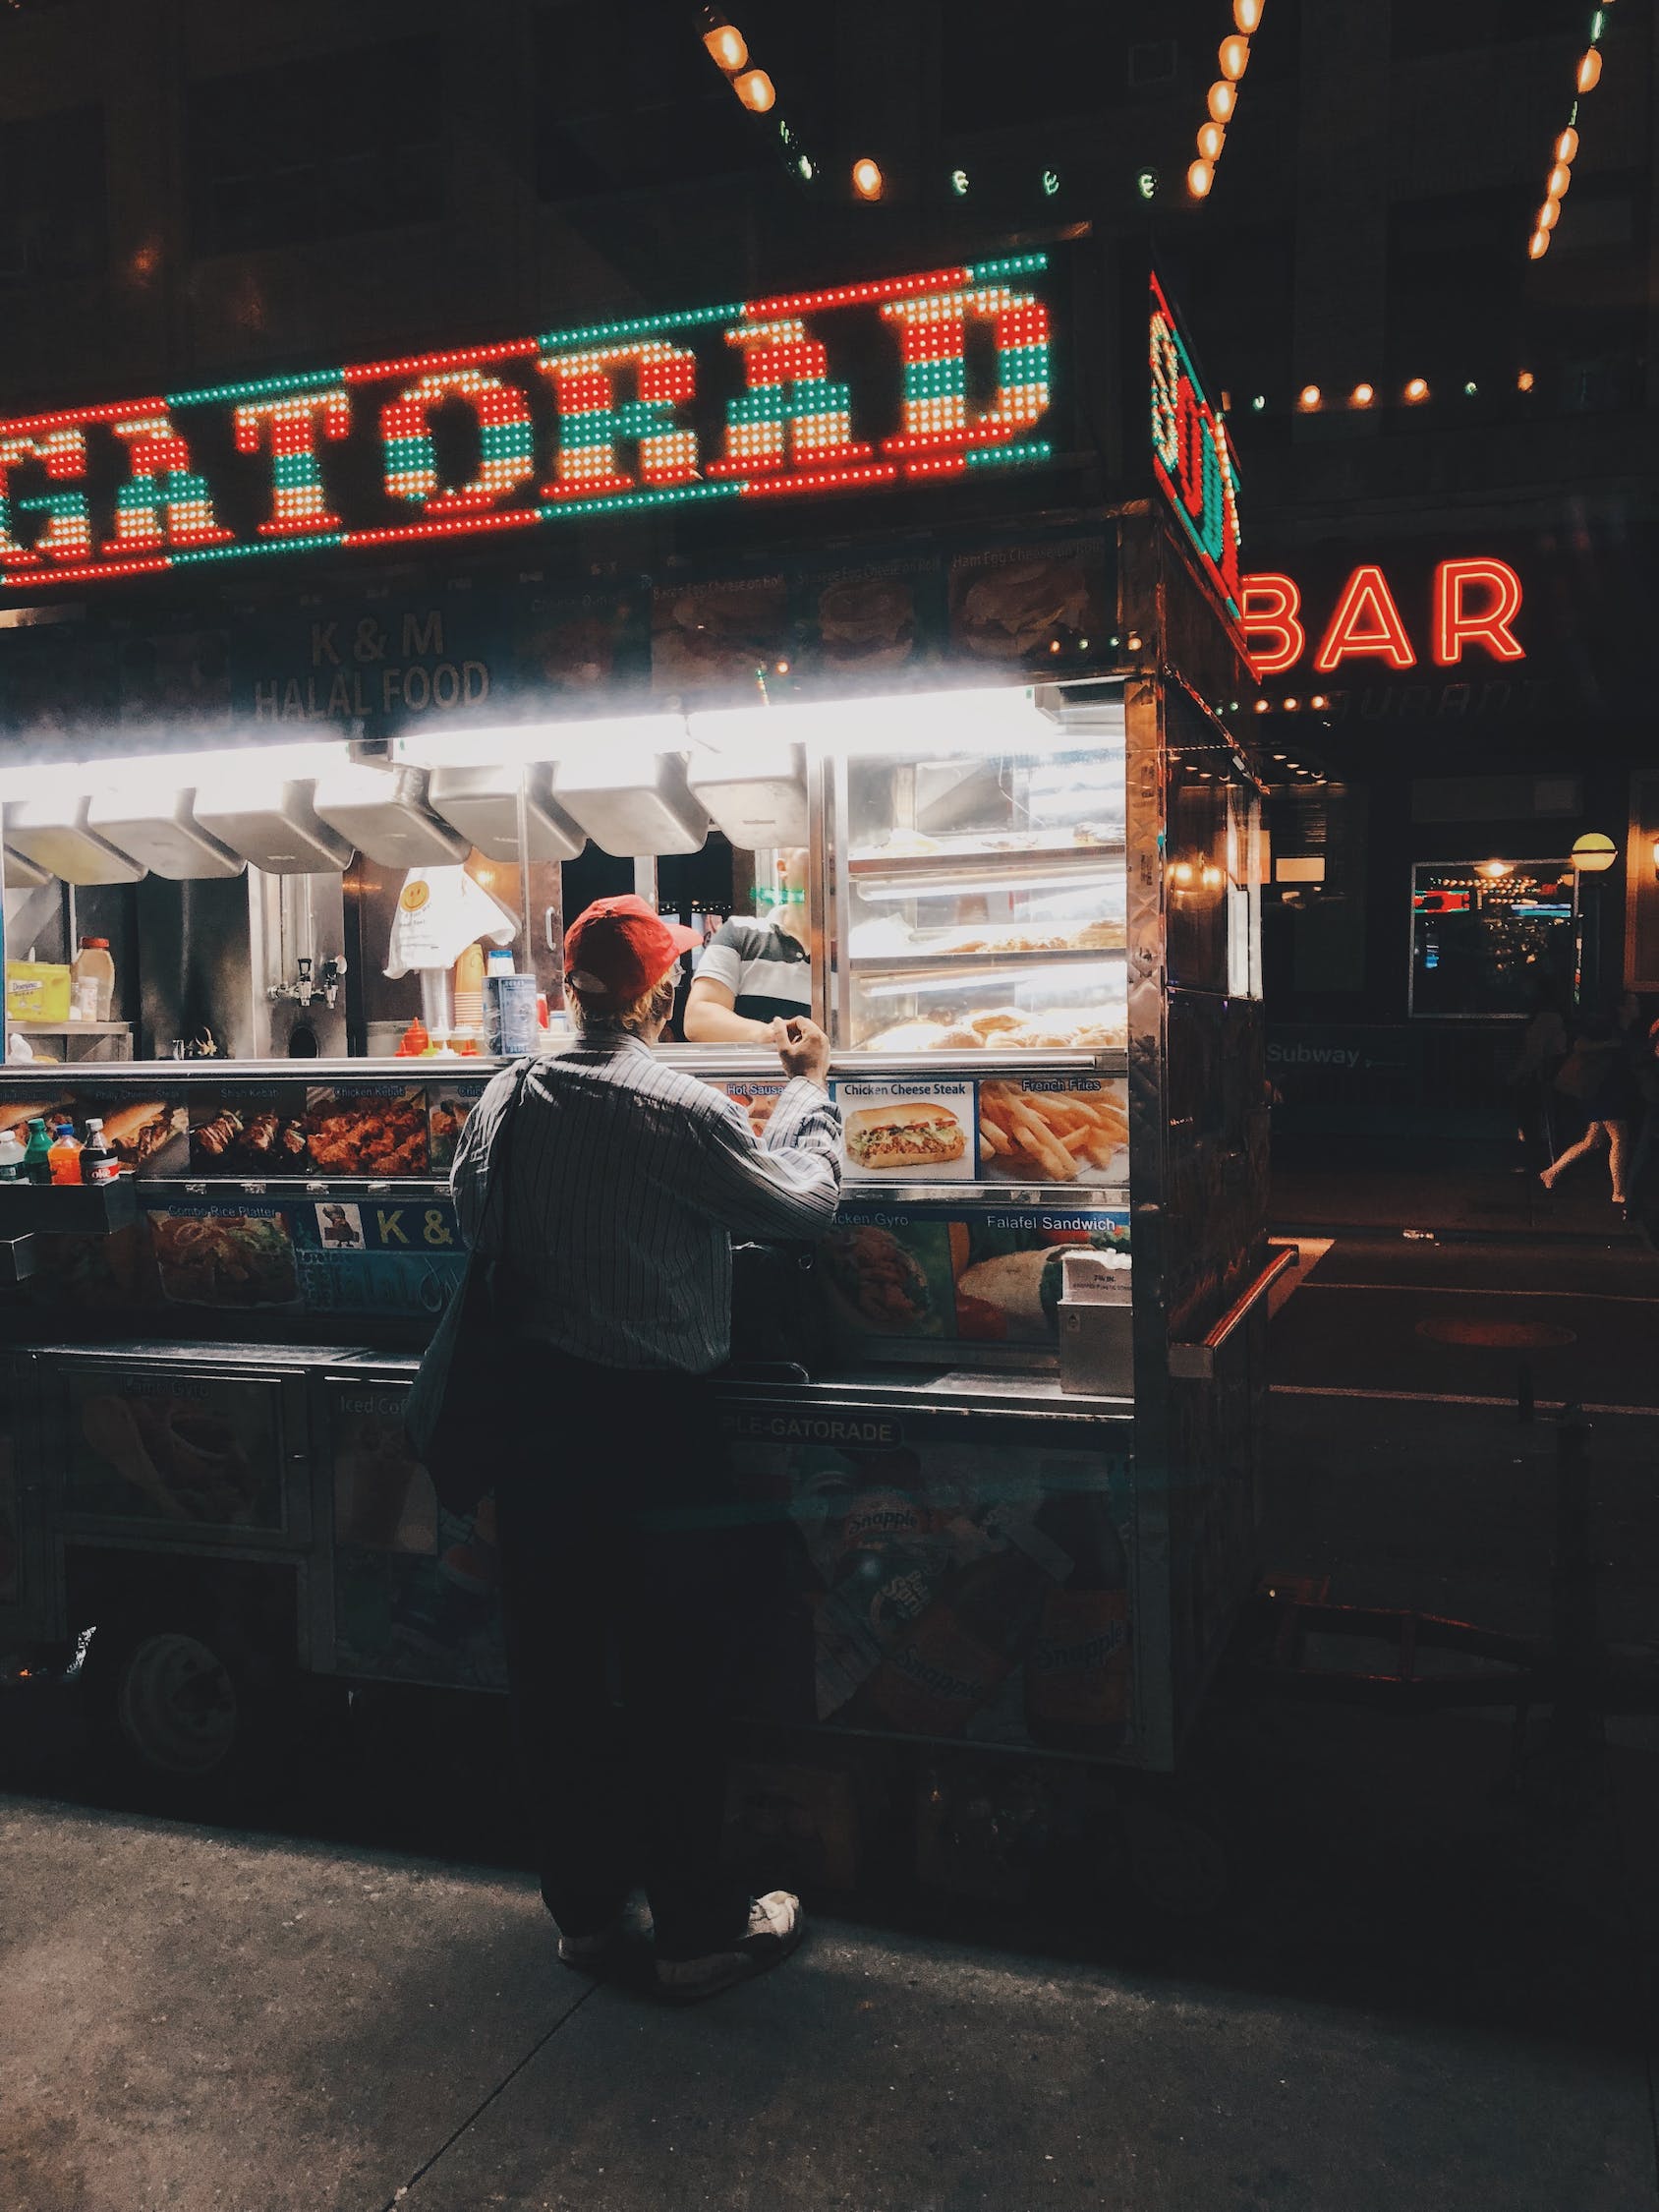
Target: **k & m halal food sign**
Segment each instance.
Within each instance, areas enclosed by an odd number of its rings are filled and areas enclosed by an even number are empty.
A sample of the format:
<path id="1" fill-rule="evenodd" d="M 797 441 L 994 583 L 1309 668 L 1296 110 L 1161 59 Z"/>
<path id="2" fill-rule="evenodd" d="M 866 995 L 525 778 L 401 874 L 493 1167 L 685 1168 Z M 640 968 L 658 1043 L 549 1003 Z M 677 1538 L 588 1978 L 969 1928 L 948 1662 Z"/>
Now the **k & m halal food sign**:
<path id="1" fill-rule="evenodd" d="M 1239 532 L 1237 482 L 1225 423 L 1205 395 L 1177 318 L 1154 272 L 1150 278 L 1149 340 L 1152 455 L 1155 480 L 1175 516 L 1202 570 L 1236 631 L 1240 619 Z"/>
<path id="2" fill-rule="evenodd" d="M 402 358 L 0 420 L 0 596 L 282 553 L 527 530 L 586 517 L 713 500 L 806 498 L 1044 464 L 1051 402 L 1049 255 L 1034 251 L 1007 259 Z"/>

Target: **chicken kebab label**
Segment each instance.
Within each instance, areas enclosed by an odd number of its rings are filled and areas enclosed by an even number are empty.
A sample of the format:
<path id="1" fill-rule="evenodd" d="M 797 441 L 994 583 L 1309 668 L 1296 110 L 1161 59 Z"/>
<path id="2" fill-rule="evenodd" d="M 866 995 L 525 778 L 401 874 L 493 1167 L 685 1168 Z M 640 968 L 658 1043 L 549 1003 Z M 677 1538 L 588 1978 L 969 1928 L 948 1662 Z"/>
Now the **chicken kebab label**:
<path id="1" fill-rule="evenodd" d="M 189 1157 L 194 1173 L 257 1177 L 337 1176 L 381 1179 L 431 1174 L 434 1133 L 443 1158 L 452 1157 L 455 1138 L 471 1101 L 446 1090 L 435 1122 L 429 1120 L 427 1088 L 398 1083 L 313 1086 L 291 1083 L 242 1087 L 192 1103 Z"/>

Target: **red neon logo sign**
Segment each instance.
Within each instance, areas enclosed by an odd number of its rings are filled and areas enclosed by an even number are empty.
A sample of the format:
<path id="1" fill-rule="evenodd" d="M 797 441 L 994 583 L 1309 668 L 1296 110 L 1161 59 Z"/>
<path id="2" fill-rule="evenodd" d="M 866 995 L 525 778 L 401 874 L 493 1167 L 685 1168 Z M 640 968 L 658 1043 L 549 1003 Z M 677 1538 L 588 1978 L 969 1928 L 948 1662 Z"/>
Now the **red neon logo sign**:
<path id="1" fill-rule="evenodd" d="M 1235 620 L 1240 612 L 1238 484 L 1223 420 L 1213 410 L 1200 384 L 1173 314 L 1154 273 L 1150 279 L 1149 364 L 1151 380 L 1151 437 L 1155 477 L 1209 579 Z"/>
<path id="2" fill-rule="evenodd" d="M 1525 651 L 1513 626 L 1523 603 L 1522 583 L 1515 569 L 1497 558 L 1476 556 L 1442 560 L 1434 571 L 1429 611 L 1430 654 L 1437 667 L 1456 667 L 1472 646 L 1505 663 L 1521 660 Z M 1351 661 L 1378 661 L 1396 672 L 1414 669 L 1418 659 L 1395 595 L 1380 564 L 1364 562 L 1349 573 L 1320 635 L 1312 665 L 1325 674 Z M 1258 572 L 1241 579 L 1242 624 L 1250 663 L 1260 677 L 1285 672 L 1303 659 L 1309 642 L 1300 589 L 1291 577 L 1281 572 Z"/>

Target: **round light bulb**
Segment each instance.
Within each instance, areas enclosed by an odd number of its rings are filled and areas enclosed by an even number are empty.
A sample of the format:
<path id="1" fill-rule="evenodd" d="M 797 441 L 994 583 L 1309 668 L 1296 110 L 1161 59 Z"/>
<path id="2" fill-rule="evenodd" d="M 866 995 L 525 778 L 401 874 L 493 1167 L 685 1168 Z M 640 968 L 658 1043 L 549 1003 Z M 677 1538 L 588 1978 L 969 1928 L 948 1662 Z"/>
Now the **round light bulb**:
<path id="1" fill-rule="evenodd" d="M 1187 190 L 1192 198 L 1201 200 L 1209 195 L 1214 182 L 1214 163 L 1200 157 L 1190 164 L 1186 173 Z"/>
<path id="2" fill-rule="evenodd" d="M 1248 37 L 1234 34 L 1223 40 L 1218 51 L 1218 63 L 1222 77 L 1235 83 L 1243 77 L 1248 64 L 1250 49 Z"/>
<path id="3" fill-rule="evenodd" d="M 1516 389 L 1524 393 L 1532 391 L 1535 385 L 1535 378 L 1533 372 L 1524 369 L 1518 373 L 1516 379 Z"/>
<path id="4" fill-rule="evenodd" d="M 1550 234 L 1543 230 L 1535 230 L 1529 238 L 1527 248 L 1528 258 L 1535 262 L 1541 260 L 1548 253 L 1550 242 Z"/>
<path id="5" fill-rule="evenodd" d="M 851 178 L 854 189 L 860 198 L 872 202 L 880 200 L 885 190 L 885 180 L 880 165 L 872 158 L 867 156 L 857 159 L 852 167 Z"/>
<path id="6" fill-rule="evenodd" d="M 1224 79 L 1211 84 L 1207 97 L 1207 105 L 1210 118 L 1224 125 L 1230 120 L 1236 104 L 1237 92 L 1234 85 Z"/>
<path id="7" fill-rule="evenodd" d="M 704 43 L 712 58 L 722 71 L 730 75 L 742 70 L 748 58 L 748 48 L 740 31 L 731 24 L 721 23 L 704 31 Z"/>
<path id="8" fill-rule="evenodd" d="M 1576 76 L 1576 89 L 1581 95 L 1594 89 L 1599 83 L 1602 72 L 1602 57 L 1599 48 L 1592 46 L 1586 50 L 1579 60 Z"/>
<path id="9" fill-rule="evenodd" d="M 1581 873 L 1600 873 L 1613 868 L 1618 856 L 1618 849 L 1613 840 L 1604 834 L 1589 833 L 1576 840 L 1572 849 L 1571 860 L 1574 869 Z"/>
<path id="10" fill-rule="evenodd" d="M 1429 394 L 1429 387 L 1426 379 L 1419 376 L 1408 380 L 1404 387 L 1404 396 L 1407 402 L 1415 404 L 1425 400 Z"/>
<path id="11" fill-rule="evenodd" d="M 1546 188 L 1548 198 L 1558 201 L 1565 196 L 1571 185 L 1573 173 L 1569 164 L 1557 163 L 1549 172 Z"/>
<path id="12" fill-rule="evenodd" d="M 1315 411 L 1320 407 L 1322 395 L 1318 384 L 1310 383 L 1303 386 L 1298 396 L 1297 406 L 1303 411 Z"/>
<path id="13" fill-rule="evenodd" d="M 1537 212 L 1535 219 L 1535 228 L 1546 231 L 1553 229 L 1558 221 L 1560 214 L 1560 205 L 1556 200 L 1546 200 Z"/>
<path id="14" fill-rule="evenodd" d="M 1308 703 L 1310 708 L 1315 711 L 1319 711 L 1328 707 L 1329 699 L 1327 695 L 1318 693 L 1311 695 Z"/>
<path id="15" fill-rule="evenodd" d="M 1210 120 L 1202 126 L 1197 135 L 1197 146 L 1200 155 L 1213 162 L 1219 159 L 1226 142 L 1226 131 L 1222 125 Z"/>
<path id="16" fill-rule="evenodd" d="M 1358 408 L 1366 408 L 1373 404 L 1375 396 L 1374 386 L 1368 382 L 1360 382 L 1355 386 L 1351 395 L 1351 404 Z"/>
<path id="17" fill-rule="evenodd" d="M 1570 164 L 1575 159 L 1579 148 L 1579 136 L 1574 128 L 1568 127 L 1560 135 L 1555 143 L 1553 153 L 1556 161 Z"/>
<path id="18" fill-rule="evenodd" d="M 765 113 L 772 107 L 775 101 L 775 88 L 769 75 L 757 68 L 734 79 L 734 88 L 741 102 L 752 112 Z"/>
<path id="19" fill-rule="evenodd" d="M 1241 33 L 1253 33 L 1258 28 L 1262 18 L 1265 0 L 1234 0 L 1233 13 L 1235 25 Z"/>

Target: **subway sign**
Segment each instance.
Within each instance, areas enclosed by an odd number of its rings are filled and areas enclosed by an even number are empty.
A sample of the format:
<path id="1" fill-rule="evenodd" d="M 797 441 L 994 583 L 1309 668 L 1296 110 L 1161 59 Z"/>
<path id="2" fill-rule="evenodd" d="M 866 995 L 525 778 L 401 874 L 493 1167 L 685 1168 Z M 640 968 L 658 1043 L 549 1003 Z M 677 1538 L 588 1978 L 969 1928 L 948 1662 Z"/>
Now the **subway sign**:
<path id="1" fill-rule="evenodd" d="M 1526 651 L 1515 627 L 1524 600 L 1520 577 L 1509 563 L 1487 555 L 1441 559 L 1435 566 L 1422 605 L 1396 591 L 1380 563 L 1358 563 L 1331 601 L 1309 608 L 1296 580 L 1276 570 L 1253 573 L 1242 578 L 1242 624 L 1250 663 L 1259 676 L 1281 674 L 1306 663 L 1318 673 L 1331 674 L 1349 662 L 1393 671 L 1410 670 L 1422 658 L 1443 669 L 1457 667 L 1470 653 L 1504 664 L 1523 660 Z"/>
<path id="2" fill-rule="evenodd" d="M 1156 483 L 1176 518 L 1201 569 L 1235 626 L 1241 619 L 1237 480 L 1224 422 L 1205 395 L 1175 315 L 1155 273 L 1150 275 L 1149 355 L 1152 451 Z"/>
<path id="3" fill-rule="evenodd" d="M 408 356 L 0 420 L 0 595 L 119 580 L 231 560 L 555 527 L 564 522 L 712 501 L 815 498 L 1041 466 L 1051 460 L 1051 257 L 1031 251 L 1005 259 Z M 1208 530 L 1208 461 L 1197 462 L 1200 524 Z M 1191 438 L 1192 402 L 1177 398 L 1174 437 Z"/>

